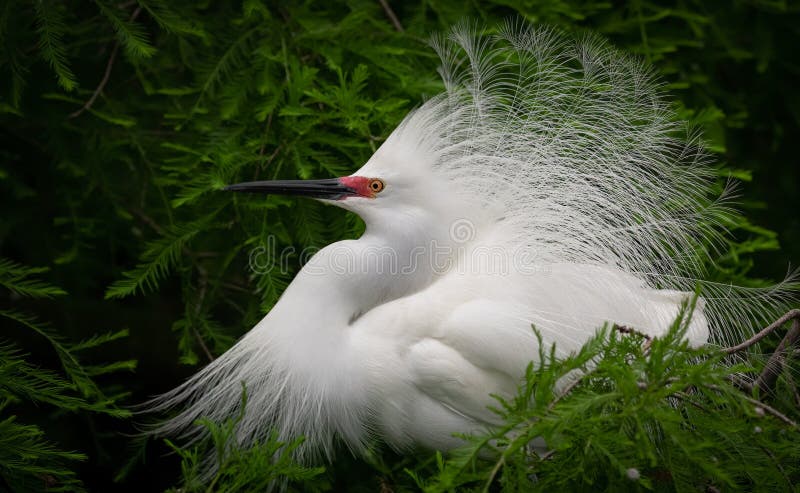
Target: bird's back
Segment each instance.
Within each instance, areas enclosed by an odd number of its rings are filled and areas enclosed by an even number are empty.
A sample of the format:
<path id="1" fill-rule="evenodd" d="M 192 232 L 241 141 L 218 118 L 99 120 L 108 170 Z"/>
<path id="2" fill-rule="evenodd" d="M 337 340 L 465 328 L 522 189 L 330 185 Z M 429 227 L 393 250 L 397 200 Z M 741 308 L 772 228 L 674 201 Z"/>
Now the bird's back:
<path id="1" fill-rule="evenodd" d="M 463 443 L 453 434 L 478 431 L 498 424 L 498 415 L 489 409 L 499 404 L 492 396 L 512 397 L 521 383 L 527 366 L 537 358 L 539 346 L 533 327 L 538 330 L 545 345 L 555 344 L 557 355 L 562 357 L 577 349 L 602 326 L 607 323 L 629 327 L 652 337 L 664 334 L 675 320 L 683 304 L 690 301 L 692 293 L 654 290 L 646 287 L 638 278 L 611 267 L 573 264 L 551 264 L 529 272 L 464 271 L 456 265 L 425 289 L 413 294 L 378 306 L 363 315 L 353 326 L 351 339 L 358 353 L 368 361 L 368 380 L 373 397 L 373 424 L 390 444 L 401 449 L 417 444 L 436 449 L 448 449 Z M 694 345 L 706 343 L 709 328 L 700 302 L 692 317 L 687 336 Z"/>

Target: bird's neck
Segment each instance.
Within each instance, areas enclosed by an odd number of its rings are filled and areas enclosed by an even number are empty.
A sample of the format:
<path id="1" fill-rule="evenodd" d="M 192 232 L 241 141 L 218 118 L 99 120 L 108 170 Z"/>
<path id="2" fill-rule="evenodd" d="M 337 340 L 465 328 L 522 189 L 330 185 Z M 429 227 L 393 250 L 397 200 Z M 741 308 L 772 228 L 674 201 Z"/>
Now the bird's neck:
<path id="1" fill-rule="evenodd" d="M 445 270 L 455 251 L 449 239 L 448 223 L 433 225 L 417 219 L 413 227 L 392 228 L 368 227 L 362 238 L 337 242 L 322 249 L 304 266 L 269 315 L 280 325 L 296 327 L 292 330 L 306 330 L 324 339 L 328 334 L 333 337 L 350 326 L 365 313 L 379 305 L 423 289 Z"/>
<path id="2" fill-rule="evenodd" d="M 272 310 L 254 332 L 258 354 L 267 354 L 271 371 L 265 372 L 277 382 L 271 387 L 292 388 L 275 399 L 286 399 L 278 407 L 292 410 L 287 414 L 291 423 L 316 423 L 332 415 L 344 417 L 329 425 L 352 443 L 360 443 L 366 426 L 364 412 L 373 396 L 370 378 L 373 354 L 363 345 L 363 335 L 356 334 L 357 330 L 380 330 L 382 327 L 368 327 L 358 322 L 372 309 L 382 304 L 424 289 L 439 275 L 433 267 L 433 251 L 431 229 L 421 224 L 419 228 L 369 228 L 360 239 L 337 242 L 322 249 L 303 267 Z M 308 431 L 299 427 L 300 434 Z"/>

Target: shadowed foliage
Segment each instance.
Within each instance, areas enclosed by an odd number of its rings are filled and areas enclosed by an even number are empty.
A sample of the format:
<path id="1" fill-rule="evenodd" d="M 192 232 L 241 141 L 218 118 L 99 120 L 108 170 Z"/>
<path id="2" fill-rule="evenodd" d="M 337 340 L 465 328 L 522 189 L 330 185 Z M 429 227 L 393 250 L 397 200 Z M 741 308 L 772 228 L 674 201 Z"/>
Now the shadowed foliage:
<path id="1" fill-rule="evenodd" d="M 800 7 L 781 0 L 731 3 L 574 0 L 384 2 L 368 0 L 325 2 L 202 2 L 151 0 L 78 2 L 9 0 L 0 5 L 0 197 L 0 321 L 0 491 L 159 491 L 200 491 L 196 470 L 204 448 L 228 447 L 231 423 L 207 423 L 211 442 L 173 450 L 167 443 L 141 441 L 125 407 L 169 389 L 228 348 L 270 309 L 309 253 L 331 241 L 359 236 L 364 227 L 357 217 L 310 202 L 278 197 L 234 196 L 218 192 L 224 184 L 257 179 L 331 177 L 357 170 L 409 110 L 442 89 L 428 37 L 467 17 L 491 26 L 512 15 L 572 32 L 591 30 L 608 38 L 615 46 L 649 60 L 661 75 L 681 117 L 700 126 L 720 165 L 720 188 L 727 175 L 743 180 L 741 203 L 744 215 L 737 218 L 726 246 L 714 259 L 714 280 L 759 286 L 784 276 L 788 263 L 800 260 L 800 228 L 797 160 L 790 147 L 800 138 L 800 77 L 796 54 Z M 446 458 L 428 453 L 405 457 L 378 448 L 366 459 L 352 459 L 345 450 L 323 471 L 298 467 L 281 452 L 297 444 L 268 443 L 228 455 L 209 491 L 246 491 L 277 479 L 298 490 L 406 491 L 463 489 L 525 491 L 652 489 L 787 490 L 800 479 L 797 428 L 769 411 L 797 423 L 796 359 L 785 367 L 763 406 L 731 385 L 730 370 L 713 364 L 720 356 L 683 347 L 674 340 L 678 323 L 672 336 L 653 342 L 647 358 L 637 337 L 606 330 L 571 359 L 531 368 L 518 400 L 497 404 L 514 434 L 476 438 L 463 452 Z M 593 359 L 601 363 L 563 399 L 553 392 L 554 380 Z M 537 457 L 524 446 L 526 436 L 545 436 L 552 455 Z M 776 332 L 760 349 L 769 354 L 783 335 Z M 753 358 L 747 363 L 760 372 L 766 358 Z M 250 262 L 281 268 L 251 270 Z"/>

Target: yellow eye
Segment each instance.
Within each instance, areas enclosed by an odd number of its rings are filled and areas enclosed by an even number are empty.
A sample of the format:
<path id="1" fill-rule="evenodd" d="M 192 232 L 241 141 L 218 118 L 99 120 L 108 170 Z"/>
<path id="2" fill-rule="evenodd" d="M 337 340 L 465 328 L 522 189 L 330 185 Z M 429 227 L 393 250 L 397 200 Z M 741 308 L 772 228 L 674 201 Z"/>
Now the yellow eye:
<path id="1" fill-rule="evenodd" d="M 368 185 L 370 189 L 373 193 L 378 193 L 382 191 L 384 189 L 385 185 L 383 181 L 379 179 L 375 178 L 370 180 Z"/>

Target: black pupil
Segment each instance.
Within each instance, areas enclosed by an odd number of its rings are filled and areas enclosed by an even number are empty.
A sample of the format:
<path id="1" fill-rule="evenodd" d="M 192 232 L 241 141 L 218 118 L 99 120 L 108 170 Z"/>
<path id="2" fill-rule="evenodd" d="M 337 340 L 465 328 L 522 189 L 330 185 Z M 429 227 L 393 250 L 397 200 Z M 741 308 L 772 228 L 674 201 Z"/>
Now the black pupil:
<path id="1" fill-rule="evenodd" d="M 373 182 L 372 187 L 375 191 L 376 190 L 379 188 L 379 184 L 377 182 Z"/>

